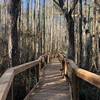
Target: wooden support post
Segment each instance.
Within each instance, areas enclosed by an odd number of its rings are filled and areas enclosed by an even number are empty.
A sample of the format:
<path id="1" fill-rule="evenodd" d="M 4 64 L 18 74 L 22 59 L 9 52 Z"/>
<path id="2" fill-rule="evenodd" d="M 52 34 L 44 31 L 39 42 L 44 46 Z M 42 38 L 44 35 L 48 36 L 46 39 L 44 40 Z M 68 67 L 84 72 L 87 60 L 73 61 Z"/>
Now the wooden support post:
<path id="1" fill-rule="evenodd" d="M 79 94 L 78 83 L 78 79 L 75 74 L 75 72 L 76 71 L 72 70 L 72 78 L 71 82 L 72 90 L 72 100 L 79 100 Z"/>
<path id="2" fill-rule="evenodd" d="M 39 62 L 39 78 L 40 76 L 40 72 L 42 64 L 41 59 Z"/>
<path id="3" fill-rule="evenodd" d="M 50 55 L 48 55 L 48 64 L 50 61 Z"/>
<path id="4" fill-rule="evenodd" d="M 45 68 L 46 62 L 46 55 L 43 60 L 44 66 Z"/>
<path id="5" fill-rule="evenodd" d="M 71 67 L 69 63 L 67 63 L 67 71 L 68 69 L 67 73 L 66 73 L 69 79 L 71 87 L 71 95 L 72 97 L 71 96 L 72 100 L 79 100 L 79 92 L 78 83 L 78 79 L 73 68 Z"/>
<path id="6" fill-rule="evenodd" d="M 63 76 L 63 74 L 63 73 L 65 65 L 65 61 L 63 60 L 61 60 L 61 67 L 60 72 L 61 70 L 61 77 L 62 75 L 64 78 L 65 72 Z"/>
<path id="7" fill-rule="evenodd" d="M 49 63 L 48 62 L 48 56 L 46 54 L 45 59 L 45 64 Z"/>
<path id="8" fill-rule="evenodd" d="M 14 87 L 13 89 L 13 84 L 12 82 L 11 91 L 11 96 L 12 96 L 11 100 L 15 99 L 14 98 L 14 89 L 13 91 Z"/>
<path id="9" fill-rule="evenodd" d="M 36 65 L 36 74 L 37 82 L 39 82 L 39 65 L 40 64 Z"/>
<path id="10" fill-rule="evenodd" d="M 66 62 L 65 61 L 64 68 L 64 75 L 67 76 L 68 72 L 68 68 L 66 67 L 68 67 Z"/>

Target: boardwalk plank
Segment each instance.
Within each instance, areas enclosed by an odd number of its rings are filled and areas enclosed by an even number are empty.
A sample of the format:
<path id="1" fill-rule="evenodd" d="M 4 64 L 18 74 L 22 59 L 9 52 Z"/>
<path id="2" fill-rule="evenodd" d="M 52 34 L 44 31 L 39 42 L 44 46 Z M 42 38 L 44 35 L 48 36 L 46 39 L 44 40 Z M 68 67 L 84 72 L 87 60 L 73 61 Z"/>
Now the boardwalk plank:
<path id="1" fill-rule="evenodd" d="M 67 81 L 66 83 L 66 80 L 62 78 L 60 71 L 61 65 L 57 60 L 54 64 L 54 62 L 50 64 L 47 65 L 45 71 L 44 80 L 41 84 L 35 91 L 36 92 L 33 92 L 30 96 L 30 100 L 71 100 L 70 93 L 69 89 L 70 90 L 68 83 Z"/>

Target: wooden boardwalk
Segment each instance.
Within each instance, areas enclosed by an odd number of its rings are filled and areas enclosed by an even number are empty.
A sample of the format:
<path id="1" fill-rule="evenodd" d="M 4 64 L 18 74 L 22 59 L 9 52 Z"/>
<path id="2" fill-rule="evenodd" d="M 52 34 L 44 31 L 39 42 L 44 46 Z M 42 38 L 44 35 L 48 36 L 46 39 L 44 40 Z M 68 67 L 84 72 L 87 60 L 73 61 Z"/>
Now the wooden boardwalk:
<path id="1" fill-rule="evenodd" d="M 62 78 L 60 71 L 61 65 L 57 59 L 53 59 L 51 63 L 43 67 L 43 64 L 44 66 L 47 60 L 48 56 L 49 55 L 44 55 L 39 57 L 39 58 L 35 60 L 18 66 L 10 68 L 1 76 L 0 81 L 0 100 L 5 100 L 7 99 L 11 100 L 13 98 L 14 94 L 14 92 L 12 86 L 15 77 L 20 74 L 20 75 L 22 75 L 21 73 L 30 69 L 34 67 L 36 73 L 34 74 L 37 81 L 39 78 L 39 82 L 36 82 L 36 85 L 34 85 L 32 90 L 30 91 L 29 92 L 26 96 L 24 100 L 72 100 L 71 95 L 72 93 L 73 92 L 73 99 L 77 100 L 79 93 L 75 90 L 77 90 L 77 86 L 78 86 L 77 82 L 79 78 L 98 88 L 99 90 L 100 88 L 100 75 L 96 74 L 78 67 L 72 60 L 68 59 L 64 59 L 63 55 L 61 54 L 59 54 L 59 56 L 62 60 L 62 61 L 64 60 L 65 64 L 63 65 L 65 70 L 67 66 L 67 70 L 68 68 L 67 72 L 70 72 L 66 75 L 68 75 L 71 82 L 71 87 L 73 88 L 70 88 L 69 82 Z M 14 85 L 16 86 L 18 85 L 20 87 L 19 84 L 18 84 Z M 75 76 L 76 77 L 71 77 L 71 76 Z M 19 88 L 18 90 L 21 89 L 23 88 Z M 68 66 L 65 65 L 68 64 Z M 74 70 L 73 71 L 73 72 L 70 71 Z M 25 89 L 21 90 L 23 91 Z M 77 76 L 78 78 L 76 78 Z M 71 92 L 69 91 L 73 91 Z M 27 84 L 26 85 L 27 87 Z"/>
<path id="2" fill-rule="evenodd" d="M 69 85 L 68 84 L 64 78 L 62 78 L 60 71 L 61 65 L 57 60 L 53 60 L 53 62 L 47 65 L 45 69 L 45 73 L 43 74 L 45 74 L 42 82 L 41 83 L 36 89 L 30 96 L 29 100 L 71 100 L 70 89 Z"/>

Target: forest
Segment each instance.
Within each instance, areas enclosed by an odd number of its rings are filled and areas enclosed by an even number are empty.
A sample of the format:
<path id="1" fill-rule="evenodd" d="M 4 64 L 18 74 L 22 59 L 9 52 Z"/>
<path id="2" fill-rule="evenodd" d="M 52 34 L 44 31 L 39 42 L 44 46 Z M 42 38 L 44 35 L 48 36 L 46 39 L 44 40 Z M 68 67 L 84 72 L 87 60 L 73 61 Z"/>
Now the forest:
<path id="1" fill-rule="evenodd" d="M 6 70 L 19 65 L 25 64 L 29 62 L 35 61 L 37 59 L 42 55 L 49 54 L 54 57 L 55 56 L 60 52 L 61 53 L 67 58 L 73 60 L 78 67 L 88 71 L 97 74 L 95 75 L 100 75 L 100 20 L 100 0 L 0 0 L 0 77 L 2 77 Z M 24 72 L 17 75 L 14 80 L 13 85 L 14 90 L 15 94 L 13 98 L 14 99 L 6 99 L 9 100 L 23 100 L 23 98 L 31 89 L 38 79 L 34 76 L 35 72 L 38 69 L 32 68 Z M 77 100 L 100 100 L 100 86 L 99 82 L 99 89 L 96 87 L 80 79 L 79 79 L 78 83 L 79 93 L 79 99 L 74 99 Z M 22 88 L 23 90 L 17 90 L 18 87 Z M 20 94 L 18 98 L 17 99 L 18 94 L 16 93 L 20 92 Z M 22 87 L 20 84 L 20 82 L 24 84 Z M 7 100 L 5 99 L 0 99 L 1 100 Z M 23 81 L 19 80 L 22 79 Z M 26 90 L 23 89 L 24 87 Z M 24 83 L 25 80 L 25 84 Z"/>

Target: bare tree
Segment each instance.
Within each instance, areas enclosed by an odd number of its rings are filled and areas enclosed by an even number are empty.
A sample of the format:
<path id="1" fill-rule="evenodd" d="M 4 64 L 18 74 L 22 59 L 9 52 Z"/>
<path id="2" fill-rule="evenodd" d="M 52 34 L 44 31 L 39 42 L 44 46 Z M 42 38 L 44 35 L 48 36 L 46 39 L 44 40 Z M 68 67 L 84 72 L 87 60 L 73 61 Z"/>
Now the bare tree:
<path id="1" fill-rule="evenodd" d="M 75 46 L 74 39 L 75 41 L 74 32 L 74 20 L 72 16 L 72 14 L 78 2 L 78 0 L 73 0 L 73 3 L 71 8 L 70 9 L 69 11 L 68 8 L 69 7 L 64 7 L 65 3 L 64 0 L 57 0 L 59 1 L 53 0 L 61 9 L 61 10 L 63 13 L 67 21 L 68 26 L 69 38 L 69 44 L 68 57 L 69 58 L 73 60 L 75 60 Z"/>

